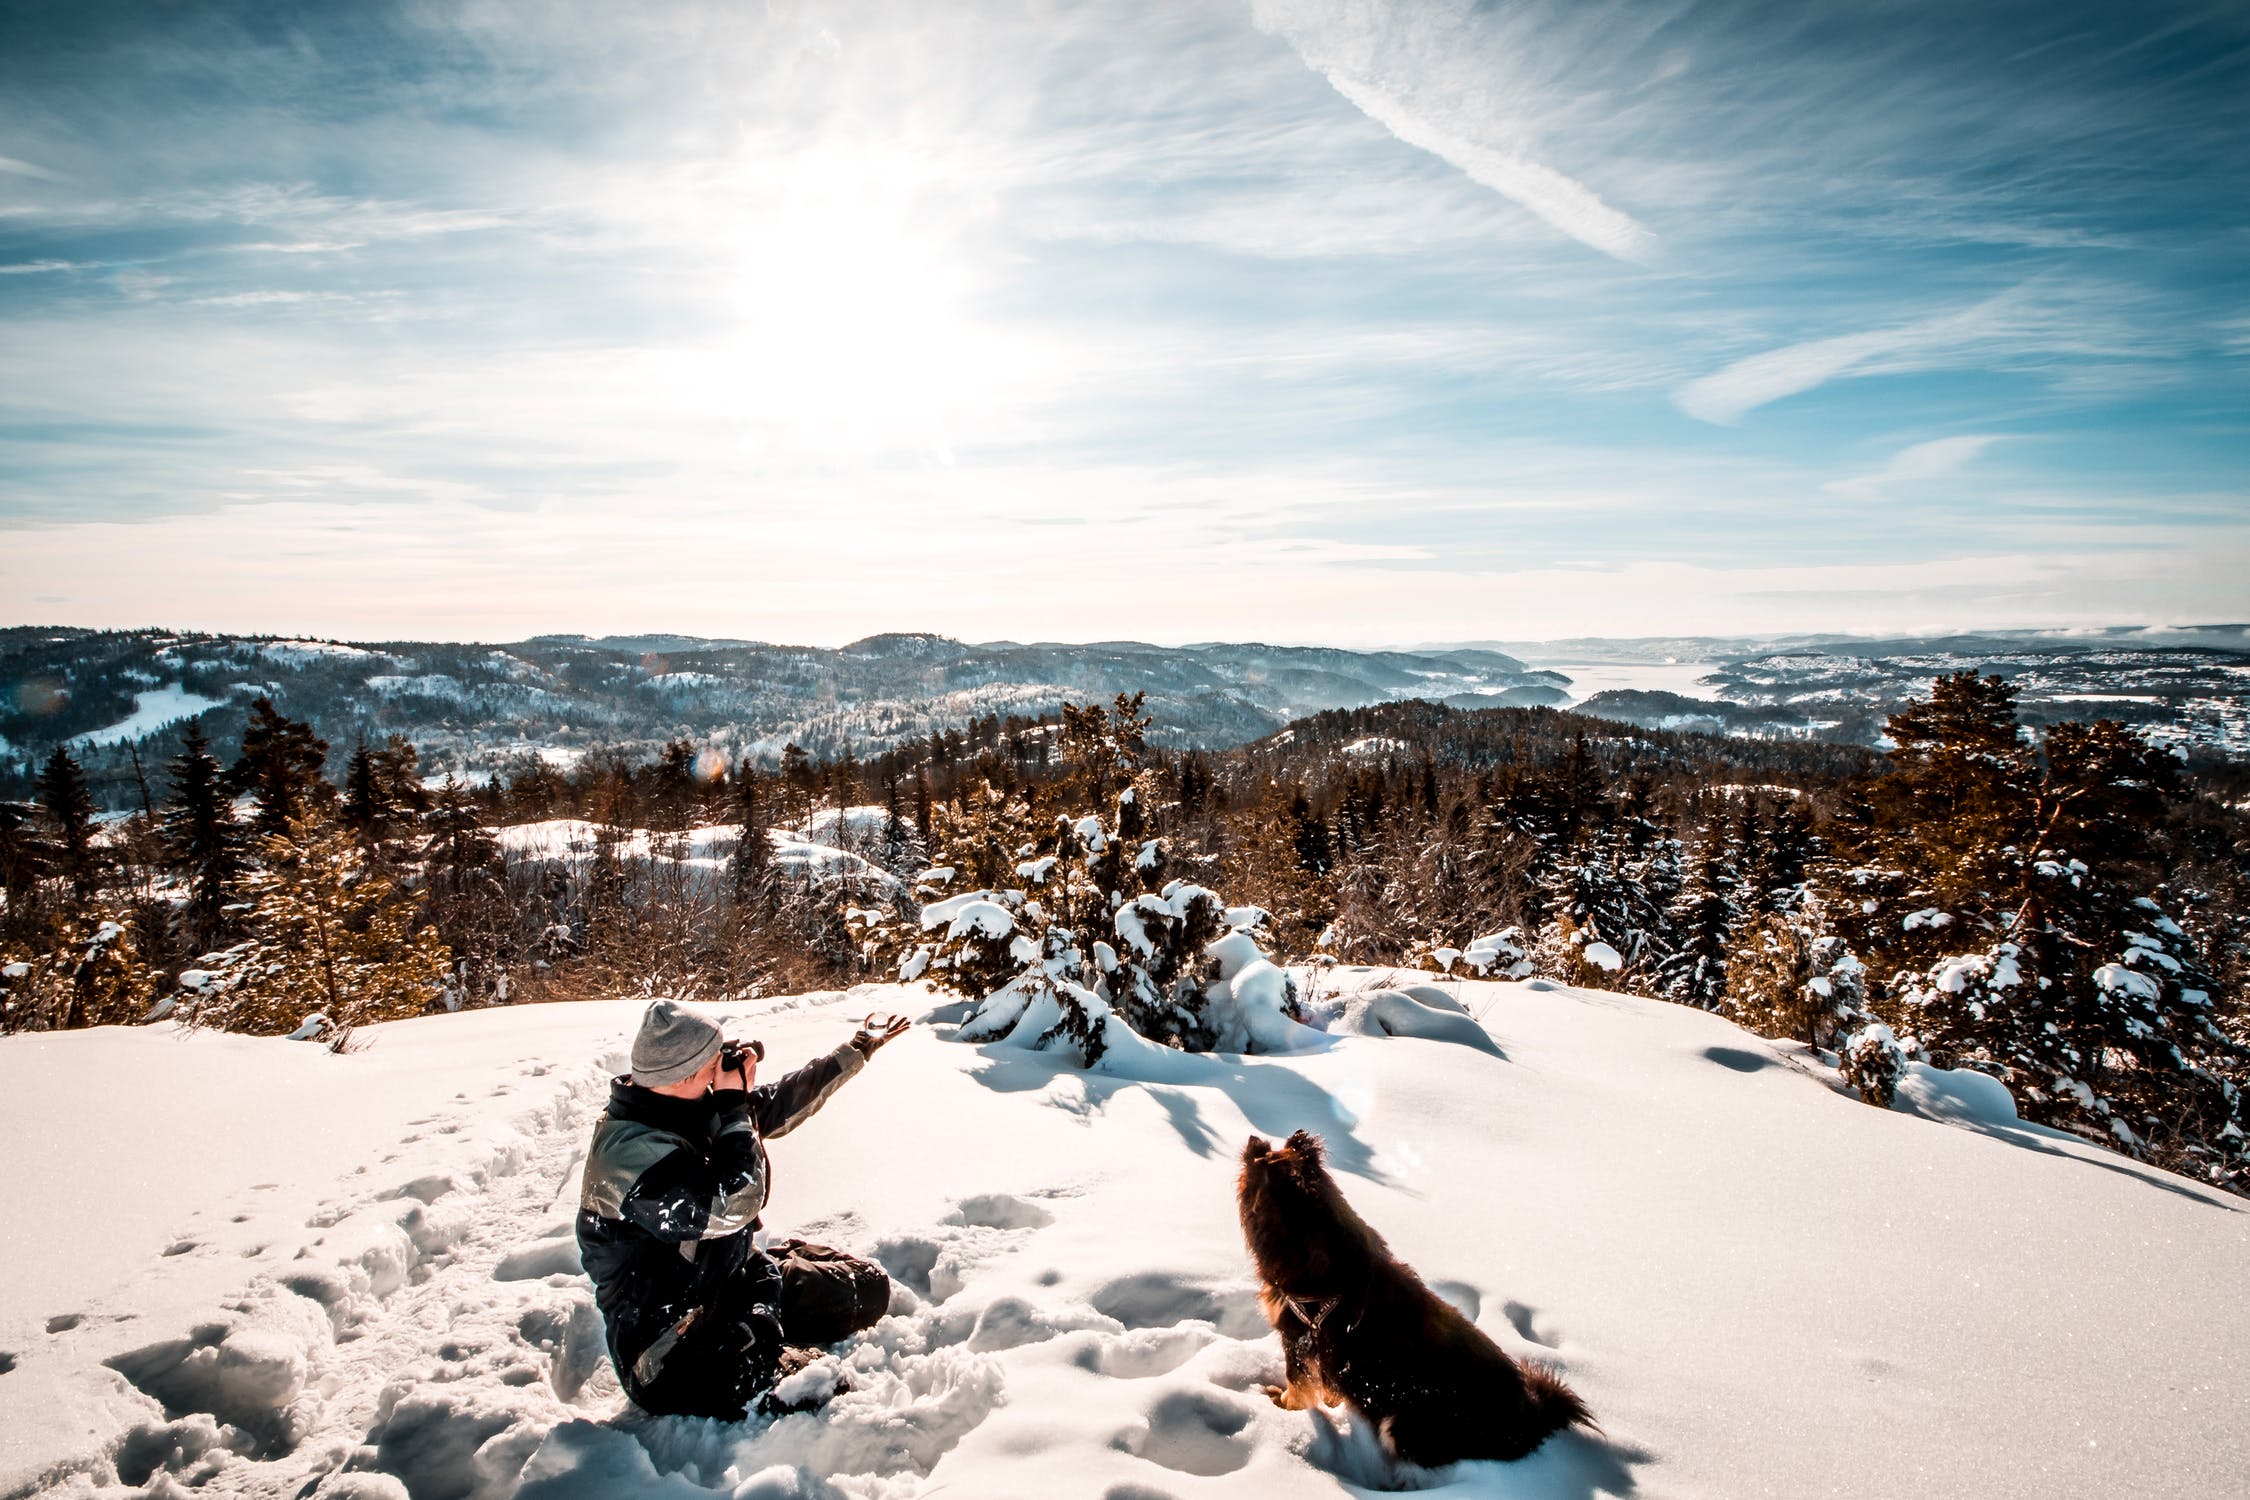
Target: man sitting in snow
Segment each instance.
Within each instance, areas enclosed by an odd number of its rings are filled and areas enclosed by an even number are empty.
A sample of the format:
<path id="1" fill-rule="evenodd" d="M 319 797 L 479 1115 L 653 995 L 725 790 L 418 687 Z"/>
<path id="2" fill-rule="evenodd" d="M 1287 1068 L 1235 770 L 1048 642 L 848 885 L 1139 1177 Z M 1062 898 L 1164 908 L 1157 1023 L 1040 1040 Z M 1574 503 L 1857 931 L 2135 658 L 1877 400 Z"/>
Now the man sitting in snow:
<path id="1" fill-rule="evenodd" d="M 717 1025 L 670 999 L 650 1004 L 632 1047 L 632 1073 L 616 1080 L 589 1149 L 576 1228 L 583 1264 L 595 1285 L 612 1359 L 630 1398 L 649 1412 L 742 1418 L 750 1401 L 784 1374 L 784 1353 L 833 1342 L 875 1324 L 886 1312 L 890 1282 L 881 1267 L 830 1248 L 790 1239 L 765 1250 L 753 1240 L 771 1179 L 765 1140 L 785 1134 L 807 1119 L 886 1042 L 907 1029 L 903 1018 L 874 1018 L 845 1044 L 771 1084 L 755 1085 L 757 1057 L 751 1048 L 725 1044 Z"/>

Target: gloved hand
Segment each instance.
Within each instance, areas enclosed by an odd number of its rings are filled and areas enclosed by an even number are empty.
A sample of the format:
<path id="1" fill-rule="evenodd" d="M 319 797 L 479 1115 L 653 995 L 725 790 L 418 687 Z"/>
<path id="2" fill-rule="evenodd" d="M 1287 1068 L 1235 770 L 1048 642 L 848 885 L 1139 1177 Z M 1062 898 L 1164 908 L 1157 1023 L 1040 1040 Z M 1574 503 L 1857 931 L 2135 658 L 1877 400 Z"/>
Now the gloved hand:
<path id="1" fill-rule="evenodd" d="M 871 1058 L 875 1051 L 891 1040 L 905 1032 L 911 1024 L 907 1018 L 893 1014 L 873 1014 L 866 1018 L 861 1028 L 851 1039 L 851 1045 L 865 1058 Z"/>

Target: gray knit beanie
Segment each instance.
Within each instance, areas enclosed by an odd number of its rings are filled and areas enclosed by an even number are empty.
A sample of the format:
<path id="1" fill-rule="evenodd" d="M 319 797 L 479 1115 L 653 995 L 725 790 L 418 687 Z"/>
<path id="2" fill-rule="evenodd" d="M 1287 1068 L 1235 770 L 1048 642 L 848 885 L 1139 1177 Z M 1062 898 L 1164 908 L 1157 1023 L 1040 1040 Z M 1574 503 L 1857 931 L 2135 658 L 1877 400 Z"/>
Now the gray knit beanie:
<path id="1" fill-rule="evenodd" d="M 650 1003 L 631 1049 L 632 1081 L 642 1087 L 660 1087 L 678 1083 L 698 1072 L 720 1049 L 723 1038 L 718 1025 L 667 997 Z"/>

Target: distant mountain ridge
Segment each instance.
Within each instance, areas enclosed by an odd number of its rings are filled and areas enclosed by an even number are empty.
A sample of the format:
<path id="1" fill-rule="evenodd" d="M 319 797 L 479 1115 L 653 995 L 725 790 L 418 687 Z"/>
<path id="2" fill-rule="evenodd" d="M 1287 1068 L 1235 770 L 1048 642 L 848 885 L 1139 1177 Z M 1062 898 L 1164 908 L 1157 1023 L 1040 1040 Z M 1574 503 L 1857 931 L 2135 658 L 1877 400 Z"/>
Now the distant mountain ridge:
<path id="1" fill-rule="evenodd" d="M 820 755 L 862 754 L 983 718 L 1050 713 L 1062 703 L 1144 691 L 1162 742 L 1218 748 L 1252 742 L 1312 714 L 1421 698 L 1459 708 L 1560 707 L 1637 727 L 1880 745 L 1884 718 L 1948 671 L 1992 671 L 2016 682 L 2026 723 L 2113 716 L 2184 752 L 2250 758 L 2250 655 L 2247 626 L 2209 626 L 2158 631 L 2018 632 L 1877 640 L 1853 637 L 1585 639 L 1527 644 L 1524 656 L 1485 643 L 1390 651 L 1223 641 L 1171 647 L 1142 642 L 966 642 L 931 632 L 887 632 L 832 648 L 677 635 L 541 635 L 518 643 L 356 642 L 164 631 L 23 627 L 0 628 L 0 794 L 24 796 L 35 767 L 59 744 L 71 744 L 111 806 L 136 804 L 144 779 L 160 794 L 161 770 L 192 715 L 221 750 L 230 750 L 257 695 L 312 723 L 342 758 L 356 740 L 406 735 L 433 771 L 479 776 L 530 753 L 561 761 L 612 749 L 637 757 L 674 738 L 770 762 L 791 742 Z M 1600 673 L 1579 680 L 1540 661 L 1658 671 L 1665 685 L 1608 686 Z"/>
<path id="2" fill-rule="evenodd" d="M 112 802 L 130 790 L 136 749 L 144 776 L 175 751 L 189 715 L 224 749 L 238 737 L 249 703 L 262 694 L 340 747 L 399 733 L 416 743 L 430 769 L 479 775 L 526 753 L 565 759 L 608 748 L 639 755 L 674 737 L 769 761 L 791 742 L 824 756 L 878 749 L 985 717 L 1050 713 L 1062 703 L 1146 691 L 1157 735 L 1167 743 L 1221 746 L 1252 741 L 1310 713 L 1415 697 L 1560 704 L 1569 695 L 1554 677 L 1482 647 L 1420 654 L 1225 642 L 1177 648 L 1130 641 L 1091 643 L 964 642 L 933 633 L 884 633 L 836 649 L 651 633 L 622 636 L 545 635 L 506 645 L 404 641 L 348 642 L 161 631 L 18 627 L 0 630 L 0 764 L 19 788 L 57 744 L 72 744 Z"/>

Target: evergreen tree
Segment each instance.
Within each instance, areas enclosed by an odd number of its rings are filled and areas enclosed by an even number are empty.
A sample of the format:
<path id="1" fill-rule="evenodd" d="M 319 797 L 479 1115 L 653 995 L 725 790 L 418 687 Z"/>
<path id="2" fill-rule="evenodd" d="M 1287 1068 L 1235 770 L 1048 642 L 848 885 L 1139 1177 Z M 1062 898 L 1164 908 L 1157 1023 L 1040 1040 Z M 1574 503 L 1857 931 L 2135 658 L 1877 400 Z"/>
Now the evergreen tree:
<path id="1" fill-rule="evenodd" d="M 54 843 L 41 834 L 36 806 L 17 802 L 0 802 L 0 896 L 6 899 L 0 910 L 0 943 L 31 944 L 44 929 L 45 917 L 39 897 L 41 884 L 53 867 Z"/>
<path id="2" fill-rule="evenodd" d="M 37 797 L 52 831 L 55 873 L 67 878 L 74 904 L 82 907 L 93 896 L 99 884 L 100 867 L 93 841 L 94 804 L 84 771 L 64 746 L 58 746 L 51 754 L 36 782 Z"/>
<path id="3" fill-rule="evenodd" d="M 147 1017 L 154 995 L 154 977 L 144 959 L 131 924 L 104 910 L 91 910 L 58 916 L 42 951 L 26 965 L 26 971 L 5 986 L 5 1008 L 0 1010 L 0 1030 L 54 1030 L 137 1023 Z"/>
<path id="4" fill-rule="evenodd" d="M 433 930 L 414 931 L 414 904 L 400 895 L 393 880 L 371 870 L 365 855 L 345 832 L 300 817 L 286 833 L 263 840 L 263 867 L 244 882 L 250 905 L 246 940 L 231 950 L 190 1009 L 189 1019 L 228 1030 L 270 1035 L 295 1031 L 316 1012 L 338 1033 L 373 1022 L 419 1015 L 442 999 L 451 955 Z"/>
<path id="5" fill-rule="evenodd" d="M 376 772 L 384 792 L 396 815 L 404 819 L 418 819 L 429 812 L 433 804 L 420 772 L 420 756 L 414 745 L 402 735 L 394 733 L 388 736 L 384 745 L 372 751 Z"/>
<path id="6" fill-rule="evenodd" d="M 333 792 L 322 776 L 328 744 L 314 734 L 310 725 L 281 716 L 269 698 L 261 696 L 253 702 L 239 757 L 231 773 L 232 786 L 253 796 L 257 807 L 252 827 L 260 837 L 287 836 L 292 824 L 329 800 Z"/>
<path id="7" fill-rule="evenodd" d="M 1840 938 L 1820 932 L 1821 914 L 1816 904 L 1794 913 L 1767 912 L 1752 919 L 1729 957 L 1731 985 L 1727 1012 L 1748 1029 L 1770 1036 L 1793 1038 L 1814 1049 L 1830 1048 L 1868 1021 L 1864 966 Z"/>
<path id="8" fill-rule="evenodd" d="M 1220 875 L 1224 887 L 1238 900 L 1267 910 L 1276 951 L 1295 957 L 1310 957 L 1336 912 L 1325 877 L 1329 859 L 1326 829 L 1314 818 L 1303 792 L 1269 781 L 1261 799 L 1226 815 Z"/>
<path id="9" fill-rule="evenodd" d="M 1710 1011 L 1724 1008 L 1728 992 L 1727 959 L 1742 912 L 1738 903 L 1739 877 L 1731 859 L 1731 843 L 1720 824 L 1712 824 L 1698 849 L 1671 915 L 1676 947 L 1663 961 L 1659 980 L 1663 997 Z"/>
<path id="10" fill-rule="evenodd" d="M 196 952 L 217 946 L 226 922 L 226 912 L 243 866 L 241 843 L 223 772 L 198 724 L 191 722 L 184 734 L 182 752 L 169 765 L 171 796 L 162 829 L 170 865 L 188 878 L 188 897 L 182 914 Z"/>
<path id="11" fill-rule="evenodd" d="M 747 759 L 739 767 L 736 787 L 738 839 L 731 862 L 735 902 L 741 908 L 754 908 L 762 903 L 767 895 L 771 874 L 772 843 L 769 834 L 771 815 L 767 782 Z"/>
<path id="12" fill-rule="evenodd" d="M 780 769 L 779 821 L 785 826 L 803 827 L 812 810 L 817 776 L 809 751 L 793 742 L 784 746 Z"/>
<path id="13" fill-rule="evenodd" d="M 1755 825 L 1763 834 L 1755 847 L 1747 874 L 1748 893 L 1754 910 L 1787 911 L 1800 902 L 1808 872 L 1821 851 L 1809 814 L 1794 799 L 1782 801 Z"/>
<path id="14" fill-rule="evenodd" d="M 924 851 L 912 827 L 903 816 L 897 776 L 886 776 L 883 781 L 885 820 L 882 828 L 879 863 L 893 875 L 910 876 L 918 872 L 925 862 Z"/>
<path id="15" fill-rule="evenodd" d="M 556 816 L 559 809 L 568 805 L 569 783 L 544 757 L 534 755 L 525 759 L 510 776 L 506 792 L 507 813 L 513 819 L 520 821 L 541 821 Z"/>
<path id="16" fill-rule="evenodd" d="M 507 967 L 515 955 L 513 915 L 499 845 L 484 825 L 482 811 L 450 774 L 438 789 L 423 819 L 422 867 L 427 885 L 427 907 L 433 929 L 453 959 L 445 993 L 449 1009 L 508 999 Z"/>
<path id="17" fill-rule="evenodd" d="M 685 739 L 674 739 L 664 745 L 654 766 L 650 768 L 648 801 L 654 826 L 663 831 L 676 831 L 685 827 L 696 799 L 695 765 L 697 757 L 693 745 Z"/>
<path id="18" fill-rule="evenodd" d="M 357 745 L 347 768 L 339 814 L 341 822 L 359 838 L 363 847 L 374 849 L 394 835 L 393 823 L 398 811 L 382 776 L 374 753 L 363 740 Z"/>

